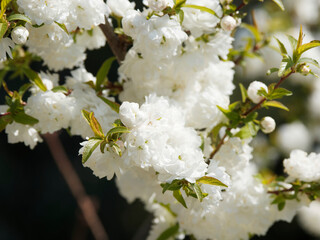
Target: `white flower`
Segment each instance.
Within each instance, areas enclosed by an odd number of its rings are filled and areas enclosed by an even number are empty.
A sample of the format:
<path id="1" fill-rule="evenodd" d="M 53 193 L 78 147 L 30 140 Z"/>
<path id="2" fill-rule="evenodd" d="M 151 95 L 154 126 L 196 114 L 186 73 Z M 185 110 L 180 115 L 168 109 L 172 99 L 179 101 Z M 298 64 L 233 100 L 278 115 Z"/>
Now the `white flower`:
<path id="1" fill-rule="evenodd" d="M 48 91 L 46 92 L 39 92 L 32 96 L 28 98 L 26 109 L 26 113 L 38 119 L 40 121 L 33 127 L 44 133 L 52 133 L 63 128 L 67 128 L 73 115 L 74 105 L 74 99 L 66 96 L 60 92 L 56 92 Z"/>
<path id="2" fill-rule="evenodd" d="M 197 9 L 191 8 L 187 8 L 183 7 L 184 14 L 183 27 L 191 32 L 194 37 L 198 37 L 205 33 L 215 32 L 215 26 L 219 23 L 220 19 L 210 13 Z M 220 17 L 222 16 L 222 9 L 220 5 L 219 0 L 186 0 L 186 4 L 201 6 L 208 8 L 212 10 Z"/>
<path id="3" fill-rule="evenodd" d="M 180 108 L 177 107 L 167 99 L 150 95 L 138 110 L 136 103 L 125 103 L 125 106 L 120 108 L 120 119 L 129 124 L 130 133 L 127 133 L 123 139 L 126 149 L 123 153 L 123 159 L 128 166 L 137 166 L 146 169 L 152 168 L 159 173 L 157 178 L 162 182 L 170 182 L 175 179 L 184 179 L 193 182 L 204 175 L 208 166 L 204 161 L 203 155 L 199 147 L 201 144 L 201 139 L 193 129 L 185 127 L 185 119 Z"/>
<path id="4" fill-rule="evenodd" d="M 19 26 L 15 28 L 14 28 L 11 33 L 11 37 L 14 43 L 17 44 L 25 44 L 29 35 L 29 31 L 24 27 L 23 26 Z"/>
<path id="5" fill-rule="evenodd" d="M 42 142 L 42 138 L 39 135 L 37 130 L 33 127 L 26 125 L 21 124 L 14 122 L 12 123 L 7 125 L 5 131 L 8 135 L 8 142 L 11 143 L 15 143 L 22 142 L 27 146 L 28 146 L 32 149 L 35 147 L 38 142 Z"/>
<path id="6" fill-rule="evenodd" d="M 0 41 L 0 62 L 5 61 L 7 58 L 7 54 L 11 59 L 12 57 L 11 49 L 13 49 L 15 45 L 13 41 L 9 38 L 2 38 Z"/>
<path id="7" fill-rule="evenodd" d="M 270 133 L 274 131 L 276 126 L 276 124 L 273 118 L 272 118 L 268 116 L 263 118 L 260 124 L 263 132 L 266 133 Z"/>
<path id="8" fill-rule="evenodd" d="M 222 18 L 220 23 L 223 30 L 227 31 L 231 31 L 234 30 L 237 25 L 237 21 L 231 16 L 227 15 Z"/>
<path id="9" fill-rule="evenodd" d="M 318 181 L 320 180 L 320 154 L 318 154 L 312 153 L 308 155 L 306 152 L 299 150 L 295 150 L 290 153 L 290 157 L 289 159 L 285 159 L 283 163 L 285 168 L 285 172 L 287 172 L 289 176 L 289 177 L 303 181 L 307 182 Z"/>
<path id="10" fill-rule="evenodd" d="M 264 97 L 260 95 L 258 95 L 258 91 L 262 89 L 264 89 L 267 93 L 268 91 L 268 87 L 263 83 L 259 81 L 252 81 L 249 86 L 247 91 L 248 95 L 248 96 L 252 101 L 254 103 L 258 104 Z"/>
<path id="11" fill-rule="evenodd" d="M 127 0 L 107 0 L 107 4 L 113 14 L 119 17 L 123 17 L 125 16 L 127 11 L 130 10 L 134 10 L 135 4 L 134 2 L 131 2 Z"/>
<path id="12" fill-rule="evenodd" d="M 86 31 L 82 34 L 77 35 L 76 38 L 76 44 L 80 45 L 89 50 L 98 49 L 104 46 L 105 45 L 107 40 L 101 29 L 98 27 L 96 27 L 92 29 L 90 33 L 88 32 L 90 31 Z"/>
<path id="13" fill-rule="evenodd" d="M 161 11 L 165 9 L 165 8 L 169 6 L 173 6 L 173 2 L 170 0 L 148 0 L 148 2 L 147 2 L 149 7 L 154 11 Z"/>

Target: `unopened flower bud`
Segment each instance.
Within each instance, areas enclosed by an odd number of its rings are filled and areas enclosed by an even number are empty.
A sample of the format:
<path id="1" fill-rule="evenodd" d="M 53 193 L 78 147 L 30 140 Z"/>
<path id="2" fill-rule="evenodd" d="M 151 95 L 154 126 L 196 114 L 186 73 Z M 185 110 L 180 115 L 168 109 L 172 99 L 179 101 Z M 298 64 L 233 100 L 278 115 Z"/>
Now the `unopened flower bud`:
<path id="1" fill-rule="evenodd" d="M 233 17 L 229 16 L 224 16 L 221 21 L 221 26 L 223 30 L 228 31 L 232 31 L 237 26 L 237 22 Z"/>
<path id="2" fill-rule="evenodd" d="M 15 28 L 14 28 L 11 33 L 11 37 L 14 43 L 17 44 L 25 44 L 29 35 L 29 31 L 24 27 L 23 26 L 19 26 Z"/>
<path id="3" fill-rule="evenodd" d="M 301 69 L 301 73 L 305 75 L 309 74 L 311 70 L 310 69 L 308 66 L 304 65 Z"/>
<path id="4" fill-rule="evenodd" d="M 167 0 L 148 0 L 148 6 L 154 11 L 160 11 L 164 10 L 168 5 L 169 7 L 169 1 Z"/>
<path id="5" fill-rule="evenodd" d="M 276 124 L 273 118 L 269 117 L 264 117 L 260 123 L 262 130 L 265 133 L 270 133 L 274 131 L 276 126 Z"/>
<path id="6" fill-rule="evenodd" d="M 249 86 L 247 91 L 248 95 L 248 96 L 252 101 L 252 102 L 257 104 L 258 103 L 265 97 L 258 95 L 258 91 L 262 88 L 266 90 L 266 92 L 268 92 L 268 88 L 264 83 L 257 81 L 253 81 Z"/>

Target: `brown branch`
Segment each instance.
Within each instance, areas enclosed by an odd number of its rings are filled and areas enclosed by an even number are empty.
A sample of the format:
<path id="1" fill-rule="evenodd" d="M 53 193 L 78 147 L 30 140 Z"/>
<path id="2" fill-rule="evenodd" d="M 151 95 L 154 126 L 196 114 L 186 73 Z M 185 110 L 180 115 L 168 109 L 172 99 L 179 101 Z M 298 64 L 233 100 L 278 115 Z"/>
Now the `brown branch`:
<path id="1" fill-rule="evenodd" d="M 245 6 L 247 5 L 243 2 L 242 1 L 241 5 L 240 5 L 236 8 L 235 12 L 238 11 Z"/>
<path id="2" fill-rule="evenodd" d="M 93 202 L 91 198 L 87 195 L 83 186 L 77 174 L 69 160 L 67 156 L 57 133 L 47 134 L 42 135 L 46 142 L 48 146 L 58 168 L 65 180 L 68 186 L 76 200 L 80 209 L 81 209 L 83 215 L 96 240 L 108 240 L 108 236 L 98 216 Z"/>
<path id="3" fill-rule="evenodd" d="M 210 155 L 209 159 L 212 159 L 215 155 L 220 149 L 224 143 L 225 138 L 227 137 L 228 133 L 231 129 L 232 128 L 227 128 L 224 135 L 215 149 Z"/>
<path id="4" fill-rule="evenodd" d="M 282 193 L 289 192 L 291 192 L 295 190 L 292 188 L 288 189 L 286 189 L 273 191 L 269 191 L 266 193 L 278 195 Z"/>
<path id="5" fill-rule="evenodd" d="M 123 61 L 125 57 L 128 44 L 124 41 L 121 41 L 118 36 L 114 33 L 114 30 L 108 21 L 108 19 L 105 19 L 105 23 L 99 25 L 100 28 L 106 37 L 107 39 L 108 45 L 110 46 L 111 50 L 115 56 L 119 64 Z"/>

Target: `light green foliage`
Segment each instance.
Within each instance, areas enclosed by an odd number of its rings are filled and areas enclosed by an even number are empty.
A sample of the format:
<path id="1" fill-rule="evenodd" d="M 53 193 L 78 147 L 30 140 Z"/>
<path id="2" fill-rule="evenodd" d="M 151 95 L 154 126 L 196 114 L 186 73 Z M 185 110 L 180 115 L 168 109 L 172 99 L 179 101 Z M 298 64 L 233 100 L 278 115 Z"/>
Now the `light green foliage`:
<path id="1" fill-rule="evenodd" d="M 96 91 L 101 91 L 102 89 L 102 85 L 105 85 L 108 81 L 108 80 L 107 76 L 110 70 L 112 64 L 116 59 L 115 57 L 111 57 L 104 61 L 104 62 L 99 69 L 96 78 Z"/>
<path id="2" fill-rule="evenodd" d="M 158 236 L 157 240 L 166 240 L 175 236 L 178 232 L 179 228 L 179 224 L 178 223 L 176 224 L 172 226 L 171 226 L 165 230 L 165 231 L 161 233 L 159 237 Z"/>

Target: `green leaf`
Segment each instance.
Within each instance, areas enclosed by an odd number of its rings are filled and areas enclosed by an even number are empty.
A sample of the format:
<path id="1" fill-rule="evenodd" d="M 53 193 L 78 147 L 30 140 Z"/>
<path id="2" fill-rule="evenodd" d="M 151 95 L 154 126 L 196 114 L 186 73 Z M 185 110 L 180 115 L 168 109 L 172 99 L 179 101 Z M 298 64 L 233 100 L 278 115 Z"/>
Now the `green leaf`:
<path id="1" fill-rule="evenodd" d="M 109 138 L 110 137 L 115 134 L 129 133 L 130 132 L 128 128 L 123 126 L 118 126 L 120 127 L 116 127 L 109 130 L 106 136 L 107 138 L 108 140 Z"/>
<path id="2" fill-rule="evenodd" d="M 52 87 L 51 91 L 56 92 L 61 92 L 65 94 L 69 93 L 68 92 L 68 89 L 64 86 L 57 86 L 53 88 Z"/>
<path id="3" fill-rule="evenodd" d="M 269 95 L 268 99 L 273 100 L 273 99 L 277 99 L 281 98 L 285 96 L 291 96 L 292 94 L 292 92 L 284 88 L 276 88 L 278 89 L 274 89 L 274 91 Z"/>
<path id="4" fill-rule="evenodd" d="M 270 75 L 275 72 L 278 72 L 279 70 L 279 68 L 272 68 L 268 70 L 266 74 L 266 75 Z"/>
<path id="5" fill-rule="evenodd" d="M 7 19 L 7 21 L 14 21 L 19 20 L 30 23 L 31 24 L 32 24 L 30 19 L 26 16 L 22 14 L 12 14 L 14 15 L 10 15 Z"/>
<path id="6" fill-rule="evenodd" d="M 87 111 L 83 109 L 82 112 L 81 110 L 82 115 L 88 124 L 90 125 L 90 113 Z"/>
<path id="7" fill-rule="evenodd" d="M 187 1 L 185 0 L 176 0 L 175 3 L 174 9 L 175 8 L 176 9 L 180 9 L 182 5 Z"/>
<path id="8" fill-rule="evenodd" d="M 173 194 L 174 198 L 186 208 L 187 208 L 187 206 L 185 201 L 182 195 L 180 190 L 177 190 L 173 191 Z"/>
<path id="9" fill-rule="evenodd" d="M 104 82 L 104 81 L 110 70 L 112 64 L 115 60 L 116 59 L 115 57 L 111 57 L 104 61 L 104 62 L 98 71 L 96 78 L 96 90 L 100 90 L 101 86 Z"/>
<path id="10" fill-rule="evenodd" d="M 160 235 L 157 239 L 158 240 L 168 240 L 170 238 L 175 236 L 178 232 L 179 228 L 179 224 L 177 222 L 177 224 L 168 228 L 163 232 Z"/>
<path id="11" fill-rule="evenodd" d="M 119 106 L 119 104 L 108 99 L 101 96 L 98 97 L 105 102 L 109 107 L 117 113 L 119 113 L 120 104 Z"/>
<path id="12" fill-rule="evenodd" d="M 9 5 L 12 0 L 1 0 L 1 13 L 0 17 L 1 19 L 4 14 L 8 5 Z"/>
<path id="13" fill-rule="evenodd" d="M 196 9 L 209 13 L 213 15 L 219 19 L 221 18 L 216 14 L 216 12 L 209 8 L 202 6 L 195 5 L 189 4 L 184 4 L 180 7 L 191 8 Z"/>
<path id="14" fill-rule="evenodd" d="M 218 109 L 229 119 L 233 121 L 239 121 L 240 117 L 238 113 L 234 112 L 229 109 L 225 109 L 217 105 Z"/>
<path id="15" fill-rule="evenodd" d="M 286 77 L 292 70 L 291 68 L 294 64 L 289 56 L 285 56 L 282 61 L 279 68 L 278 76 L 281 77 Z"/>
<path id="16" fill-rule="evenodd" d="M 300 46 L 301 48 L 303 38 L 302 25 L 300 25 L 299 37 L 297 43 L 296 51 L 298 54 L 299 51 Z"/>
<path id="17" fill-rule="evenodd" d="M 85 146 L 84 145 L 84 150 L 82 154 L 82 162 L 83 164 L 89 159 L 93 152 L 99 145 L 103 140 L 99 139 L 89 139 Z"/>
<path id="18" fill-rule="evenodd" d="M 295 51 L 297 48 L 298 40 L 293 37 L 294 36 L 288 35 L 287 36 L 287 37 L 291 45 L 293 51 Z"/>
<path id="19" fill-rule="evenodd" d="M 47 88 L 46 87 L 43 83 L 41 78 L 40 78 L 39 74 L 32 70 L 33 69 L 27 68 L 23 68 L 23 71 L 24 73 L 29 79 L 31 81 L 43 91 L 47 91 Z"/>
<path id="20" fill-rule="evenodd" d="M 6 32 L 8 28 L 8 24 L 6 23 L 0 23 L 0 41 L 2 39 Z"/>
<path id="21" fill-rule="evenodd" d="M 100 144 L 100 150 L 103 154 L 104 152 L 104 150 L 107 143 L 107 141 L 103 140 Z"/>
<path id="22" fill-rule="evenodd" d="M 26 114 L 23 112 L 19 112 L 17 113 L 12 115 L 13 120 L 18 123 L 26 125 L 30 125 L 31 126 L 39 122 L 39 120 L 31 116 Z"/>
<path id="23" fill-rule="evenodd" d="M 275 107 L 278 108 L 288 111 L 290 110 L 283 104 L 277 101 L 267 101 L 265 102 L 264 102 L 263 106 L 271 107 Z"/>
<path id="24" fill-rule="evenodd" d="M 246 125 L 241 128 L 239 132 L 234 135 L 236 137 L 238 137 L 242 139 L 245 139 L 256 136 L 257 133 L 260 127 L 252 122 L 248 122 Z"/>
<path id="25" fill-rule="evenodd" d="M 102 128 L 98 121 L 94 116 L 94 113 L 92 112 L 90 112 L 89 116 L 90 122 L 90 126 L 93 131 L 95 135 L 95 136 L 99 137 L 104 138 L 104 136 Z"/>
<path id="26" fill-rule="evenodd" d="M 7 114 L 5 115 L 0 115 L 0 132 L 4 130 L 6 128 L 7 124 L 11 123 L 13 120 L 11 114 Z"/>
<path id="27" fill-rule="evenodd" d="M 287 55 L 287 51 L 284 45 L 278 38 L 274 37 L 278 43 L 280 51 L 282 55 Z"/>
<path id="28" fill-rule="evenodd" d="M 22 97 L 29 88 L 33 86 L 32 85 L 31 83 L 27 83 L 23 85 L 19 88 L 19 92 L 18 92 L 21 97 Z"/>
<path id="29" fill-rule="evenodd" d="M 282 0 L 272 0 L 273 2 L 277 4 L 282 11 L 286 10 L 285 9 L 284 6 L 282 2 Z"/>
<path id="30" fill-rule="evenodd" d="M 228 187 L 228 186 L 223 183 L 219 180 L 213 177 L 205 176 L 202 177 L 195 182 L 199 183 L 213 185 L 217 186 Z"/>
<path id="31" fill-rule="evenodd" d="M 56 24 L 65 32 L 69 35 L 69 33 L 65 25 L 66 24 L 62 24 L 55 21 Z"/>
<path id="32" fill-rule="evenodd" d="M 281 211 L 284 209 L 286 202 L 284 201 L 280 202 L 279 202 L 277 206 L 278 206 L 278 210 Z"/>
<path id="33" fill-rule="evenodd" d="M 182 183 L 181 180 L 174 180 L 170 183 L 165 183 L 161 184 L 162 189 L 163 187 L 162 193 L 165 193 L 167 190 L 172 191 L 178 190 L 182 187 Z"/>
<path id="34" fill-rule="evenodd" d="M 318 47 L 320 46 L 320 42 L 319 40 L 316 40 L 312 41 L 308 43 L 304 44 L 300 47 L 298 49 L 298 54 L 300 55 L 309 50 L 313 48 Z"/>
<path id="35" fill-rule="evenodd" d="M 202 202 L 203 198 L 203 194 L 201 189 L 197 182 L 193 184 L 191 184 L 191 185 L 193 189 L 196 194 L 196 195 L 200 202 Z"/>
<path id="36" fill-rule="evenodd" d="M 1 86 L 5 76 L 7 73 L 7 71 L 5 70 L 0 70 L 0 86 Z"/>
<path id="37" fill-rule="evenodd" d="M 244 103 L 248 97 L 247 91 L 245 87 L 244 88 L 243 84 L 240 83 L 239 85 L 240 87 L 242 99 L 243 104 Z"/>
<path id="38" fill-rule="evenodd" d="M 308 63 L 313 65 L 319 68 L 320 68 L 320 66 L 318 62 L 319 61 L 314 60 L 316 59 L 308 58 L 300 58 L 298 61 L 298 63 Z"/>

